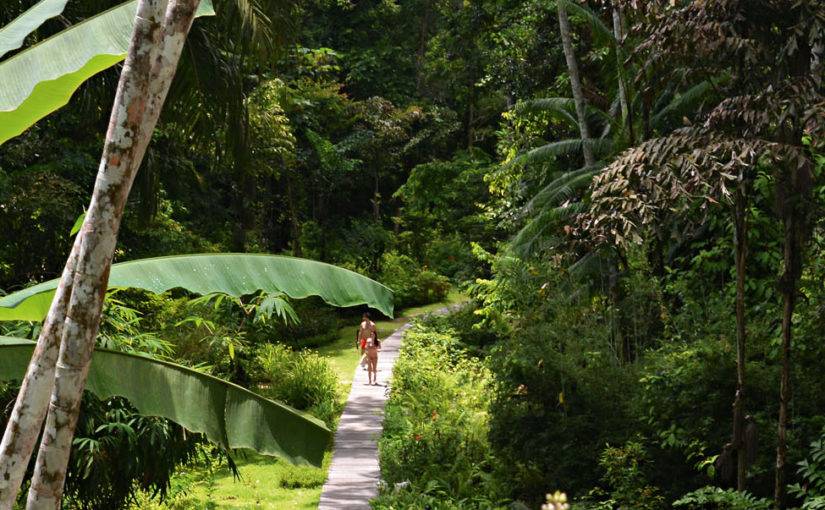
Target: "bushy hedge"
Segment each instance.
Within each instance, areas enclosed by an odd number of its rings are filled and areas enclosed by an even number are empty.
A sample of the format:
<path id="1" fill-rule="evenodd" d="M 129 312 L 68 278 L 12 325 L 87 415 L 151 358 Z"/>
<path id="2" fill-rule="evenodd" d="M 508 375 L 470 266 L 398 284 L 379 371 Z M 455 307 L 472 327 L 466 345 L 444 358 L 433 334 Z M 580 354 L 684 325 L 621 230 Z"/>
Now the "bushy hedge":
<path id="1" fill-rule="evenodd" d="M 454 330 L 414 326 L 407 334 L 403 348 L 395 365 L 392 382 L 392 392 L 387 406 L 383 434 L 379 442 L 382 476 L 385 484 L 380 497 L 372 503 L 374 508 L 424 508 L 427 504 L 434 508 L 482 508 L 496 506 L 498 490 L 494 478 L 495 463 L 487 439 L 490 375 L 481 361 L 468 357 Z"/>
<path id="2" fill-rule="evenodd" d="M 411 257 L 393 252 L 386 252 L 381 256 L 380 265 L 381 271 L 377 279 L 392 289 L 395 295 L 395 307 L 404 307 L 422 305 L 442 301 L 446 296 L 451 285 L 447 278 L 430 269 L 425 265 L 420 267 Z"/>
<path id="3" fill-rule="evenodd" d="M 328 361 L 313 351 L 293 351 L 290 347 L 279 344 L 267 344 L 260 347 L 255 357 L 253 372 L 259 386 L 259 390 L 268 397 L 282 401 L 298 409 L 307 410 L 330 425 L 333 418 L 340 412 L 337 394 L 337 376 Z"/>

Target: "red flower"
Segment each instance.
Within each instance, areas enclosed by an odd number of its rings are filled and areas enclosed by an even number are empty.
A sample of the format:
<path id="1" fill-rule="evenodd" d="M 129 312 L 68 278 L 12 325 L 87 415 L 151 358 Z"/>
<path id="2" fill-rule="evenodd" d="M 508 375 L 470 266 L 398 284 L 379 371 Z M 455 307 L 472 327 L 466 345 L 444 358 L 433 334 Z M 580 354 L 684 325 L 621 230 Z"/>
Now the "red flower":
<path id="1" fill-rule="evenodd" d="M 438 411 L 433 411 L 433 414 L 438 414 Z"/>
<path id="2" fill-rule="evenodd" d="M 415 438 L 416 440 L 420 440 L 420 436 L 418 435 L 416 435 Z"/>

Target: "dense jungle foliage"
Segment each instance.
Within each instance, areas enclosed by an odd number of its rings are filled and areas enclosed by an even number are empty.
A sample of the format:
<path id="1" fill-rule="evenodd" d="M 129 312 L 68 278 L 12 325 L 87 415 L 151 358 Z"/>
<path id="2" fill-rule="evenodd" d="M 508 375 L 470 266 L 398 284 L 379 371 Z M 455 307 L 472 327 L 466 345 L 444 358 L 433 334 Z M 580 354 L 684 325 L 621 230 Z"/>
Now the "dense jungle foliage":
<path id="1" fill-rule="evenodd" d="M 374 508 L 556 508 L 544 495 L 565 490 L 572 508 L 825 508 L 825 380 L 822 376 L 825 353 L 825 229 L 825 3 L 818 0 L 409 0 L 215 0 L 217 15 L 197 22 L 126 212 L 116 261 L 181 253 L 239 251 L 286 254 L 326 261 L 372 277 L 395 290 L 396 307 L 438 302 L 455 285 L 473 298 L 471 304 L 446 318 L 428 319 L 412 330 L 397 366 L 381 446 L 383 488 Z M 333 426 L 338 414 L 334 374 L 310 349 L 331 342 L 341 321 L 356 322 L 357 310 L 337 311 L 316 300 L 291 302 L 300 321 L 254 320 L 260 301 L 199 299 L 179 289 L 160 296 L 129 290 L 109 297 L 100 344 L 196 366 L 309 411 Z M 68 105 L 0 147 L 0 289 L 10 292 L 59 275 L 71 245 L 73 224 L 88 203 L 118 71 L 118 65 L 86 82 Z M 171 423 L 135 416 L 126 401 L 88 398 L 66 489 L 71 503 L 84 508 L 113 508 L 129 500 L 137 488 L 164 495 L 175 467 L 198 456 L 222 455 Z M 78 0 L 32 36 L 37 40 L 115 3 Z M 32 337 L 37 324 L 0 322 L 0 334 Z M 33 2 L 16 1 L 0 4 L 0 24 L 5 24 Z M 15 391 L 2 386 L 4 405 Z"/>

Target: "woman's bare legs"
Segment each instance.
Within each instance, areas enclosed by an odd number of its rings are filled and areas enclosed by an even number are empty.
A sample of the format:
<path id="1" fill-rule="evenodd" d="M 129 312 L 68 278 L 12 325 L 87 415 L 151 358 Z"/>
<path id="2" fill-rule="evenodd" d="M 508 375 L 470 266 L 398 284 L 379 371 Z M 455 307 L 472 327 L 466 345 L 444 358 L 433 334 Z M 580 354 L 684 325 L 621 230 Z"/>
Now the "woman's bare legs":
<path id="1" fill-rule="evenodd" d="M 377 356 L 368 356 L 367 362 L 368 368 L 368 373 L 369 383 L 373 384 L 377 383 Z"/>

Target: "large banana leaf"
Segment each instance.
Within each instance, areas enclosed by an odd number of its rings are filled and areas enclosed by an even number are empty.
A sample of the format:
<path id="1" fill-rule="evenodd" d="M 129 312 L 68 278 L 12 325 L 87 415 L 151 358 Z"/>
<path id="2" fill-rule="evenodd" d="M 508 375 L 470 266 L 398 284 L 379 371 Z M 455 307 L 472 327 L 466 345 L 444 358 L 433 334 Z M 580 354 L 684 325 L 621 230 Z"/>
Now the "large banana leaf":
<path id="1" fill-rule="evenodd" d="M 102 399 L 117 396 L 125 397 L 144 415 L 168 418 L 191 431 L 204 433 L 209 440 L 228 448 L 251 448 L 263 454 L 281 457 L 293 463 L 321 466 L 325 449 L 330 439 L 330 433 L 323 423 L 307 414 L 280 403 L 263 398 L 239 386 L 176 364 L 122 352 L 96 349 L 93 356 L 86 388 Z M 0 336 L 0 381 L 22 380 L 34 349 L 35 341 Z"/>
<path id="2" fill-rule="evenodd" d="M 22 44 L 26 36 L 35 30 L 45 21 L 61 13 L 68 0 L 41 0 L 17 18 L 5 26 L 0 29 L 0 58 L 9 51 L 19 48 Z"/>
<path id="3" fill-rule="evenodd" d="M 0 144 L 21 133 L 41 118 L 66 104 L 76 89 L 85 81 L 95 74 L 123 60 L 128 48 L 136 11 L 137 0 L 132 0 L 79 23 L 35 45 L 0 63 Z M 214 15 L 211 0 L 201 0 L 197 15 Z M 1 32 L 0 47 L 5 41 L 12 47 L 19 35 Z M 27 24 L 32 25 L 36 20 L 33 16 Z"/>
<path id="4" fill-rule="evenodd" d="M 377 282 L 348 270 L 312 260 L 261 254 L 202 254 L 154 258 L 114 264 L 110 270 L 109 287 L 135 287 L 158 293 L 178 287 L 200 294 L 219 292 L 238 297 L 261 290 L 271 293 L 280 292 L 297 299 L 315 295 L 332 305 L 344 307 L 365 304 L 393 317 L 393 296 L 391 290 Z M 41 321 L 46 315 L 58 283 L 56 279 L 33 286 L 0 299 L 0 320 L 18 320 Z"/>

